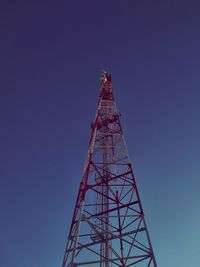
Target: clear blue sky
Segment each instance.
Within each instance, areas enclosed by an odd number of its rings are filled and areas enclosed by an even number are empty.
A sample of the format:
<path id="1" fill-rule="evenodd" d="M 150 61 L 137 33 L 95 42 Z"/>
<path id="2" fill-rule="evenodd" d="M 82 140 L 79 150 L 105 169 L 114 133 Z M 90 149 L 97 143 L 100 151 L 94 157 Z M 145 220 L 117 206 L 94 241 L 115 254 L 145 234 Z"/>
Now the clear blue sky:
<path id="1" fill-rule="evenodd" d="M 100 72 L 103 68 L 113 74 L 114 92 L 118 108 L 122 114 L 121 118 L 129 151 L 134 167 L 138 185 L 155 253 L 159 267 L 199 267 L 200 242 L 200 178 L 200 123 L 200 6 L 199 1 L 145 1 L 141 0 L 63 1 L 7 1 L 3 0 L 0 9 L 0 194 L 0 267 L 57 267 L 61 265 L 68 230 L 85 160 L 90 131 L 90 124 L 94 117 L 98 96 Z"/>

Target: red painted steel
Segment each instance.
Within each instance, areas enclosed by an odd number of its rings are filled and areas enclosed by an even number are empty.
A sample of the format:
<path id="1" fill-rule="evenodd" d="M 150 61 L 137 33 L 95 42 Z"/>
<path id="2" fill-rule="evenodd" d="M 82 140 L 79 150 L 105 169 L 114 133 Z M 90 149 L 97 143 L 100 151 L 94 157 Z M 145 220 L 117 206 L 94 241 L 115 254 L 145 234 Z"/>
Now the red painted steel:
<path id="1" fill-rule="evenodd" d="M 117 110 L 113 94 L 111 75 L 102 71 L 100 89 L 100 94 L 95 119 L 91 126 L 92 131 L 89 143 L 87 158 L 74 211 L 72 222 L 67 241 L 62 267 L 88 266 L 109 267 L 119 266 L 157 267 L 146 223 L 131 164 L 128 159 L 128 155 L 120 120 L 120 114 Z"/>

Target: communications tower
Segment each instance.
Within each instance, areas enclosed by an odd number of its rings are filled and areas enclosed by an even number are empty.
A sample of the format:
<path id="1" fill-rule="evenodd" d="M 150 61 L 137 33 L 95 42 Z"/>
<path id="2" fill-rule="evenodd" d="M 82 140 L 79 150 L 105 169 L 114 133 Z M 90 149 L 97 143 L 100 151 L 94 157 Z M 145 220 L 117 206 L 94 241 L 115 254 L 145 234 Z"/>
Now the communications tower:
<path id="1" fill-rule="evenodd" d="M 92 130 L 88 148 L 87 158 L 76 202 L 63 260 L 62 267 L 76 267 L 80 266 L 103 267 L 127 267 L 131 266 L 140 267 L 157 267 L 155 258 L 146 223 L 142 206 L 137 188 L 132 166 L 129 160 L 123 132 L 120 121 L 120 114 L 117 110 L 113 94 L 111 75 L 104 71 L 101 74 L 99 98 L 96 113 L 94 121 L 91 125 Z"/>

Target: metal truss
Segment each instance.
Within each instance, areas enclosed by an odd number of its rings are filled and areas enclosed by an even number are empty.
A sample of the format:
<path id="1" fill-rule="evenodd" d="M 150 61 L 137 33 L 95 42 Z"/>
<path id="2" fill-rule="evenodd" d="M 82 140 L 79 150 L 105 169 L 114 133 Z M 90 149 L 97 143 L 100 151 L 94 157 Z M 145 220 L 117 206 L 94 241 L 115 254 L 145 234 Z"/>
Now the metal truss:
<path id="1" fill-rule="evenodd" d="M 92 131 L 89 143 L 87 158 L 74 211 L 72 222 L 67 241 L 62 267 L 76 267 L 80 266 L 111 267 L 117 266 L 124 267 L 134 266 L 143 267 L 157 267 L 140 199 L 137 188 L 132 166 L 128 159 L 128 155 L 124 137 L 120 121 L 120 114 L 117 110 L 113 95 L 111 75 L 103 71 L 101 78 L 100 93 L 95 119 L 91 126 Z"/>

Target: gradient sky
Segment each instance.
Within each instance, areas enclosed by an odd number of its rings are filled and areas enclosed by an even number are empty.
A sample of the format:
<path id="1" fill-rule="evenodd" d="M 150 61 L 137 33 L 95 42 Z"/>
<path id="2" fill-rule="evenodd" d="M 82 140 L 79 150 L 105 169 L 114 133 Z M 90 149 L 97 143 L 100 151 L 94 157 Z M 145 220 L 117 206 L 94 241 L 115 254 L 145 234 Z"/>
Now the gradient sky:
<path id="1" fill-rule="evenodd" d="M 122 114 L 121 120 L 124 130 L 130 156 L 133 163 L 140 193 L 157 262 L 159 267 L 199 267 L 200 244 L 200 122 L 200 1 L 148 1 L 138 0 L 64 1 L 2 0 L 0 8 L 0 202 L 0 267 L 60 267 L 63 256 L 67 234 L 70 223 L 85 160 L 90 131 L 90 124 L 94 117 L 98 97 L 100 70 L 104 69 L 112 73 L 115 99 L 119 110 Z"/>

